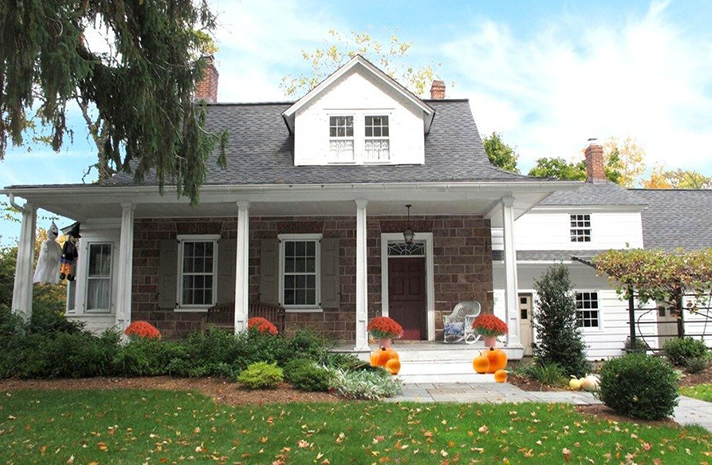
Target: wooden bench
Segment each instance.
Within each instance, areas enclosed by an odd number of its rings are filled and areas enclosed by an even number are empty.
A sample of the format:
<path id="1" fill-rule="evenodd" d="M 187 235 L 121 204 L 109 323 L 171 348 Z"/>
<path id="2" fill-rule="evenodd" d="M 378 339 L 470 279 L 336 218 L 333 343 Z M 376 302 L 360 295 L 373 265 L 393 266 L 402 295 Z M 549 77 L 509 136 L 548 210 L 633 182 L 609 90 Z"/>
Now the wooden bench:
<path id="1" fill-rule="evenodd" d="M 273 323 L 281 335 L 285 328 L 285 309 L 277 305 L 259 302 L 249 303 L 248 312 L 248 318 L 258 317 L 262 317 Z M 208 309 L 205 321 L 205 327 L 216 327 L 230 329 L 234 329 L 234 322 L 235 302 L 219 303 Z"/>

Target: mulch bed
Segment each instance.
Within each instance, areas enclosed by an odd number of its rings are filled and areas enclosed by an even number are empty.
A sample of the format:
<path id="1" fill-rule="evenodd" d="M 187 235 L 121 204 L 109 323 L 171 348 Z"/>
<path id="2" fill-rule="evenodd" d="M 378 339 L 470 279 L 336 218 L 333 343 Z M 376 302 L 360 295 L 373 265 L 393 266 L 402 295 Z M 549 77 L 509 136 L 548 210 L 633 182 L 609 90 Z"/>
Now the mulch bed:
<path id="1" fill-rule="evenodd" d="M 513 374 L 510 374 L 507 379 L 509 383 L 516 386 L 525 391 L 569 391 L 565 386 L 553 386 L 542 384 L 537 381 L 533 379 Z"/>
<path id="2" fill-rule="evenodd" d="M 698 385 L 703 384 L 708 384 L 712 383 L 712 365 L 702 372 L 697 374 L 688 374 L 683 370 L 684 375 L 680 382 L 680 386 L 683 387 Z"/>
<path id="3" fill-rule="evenodd" d="M 612 410 L 604 405 L 580 405 L 574 407 L 576 411 L 584 415 L 592 416 L 600 420 L 608 420 L 616 422 L 630 422 L 647 425 L 661 427 L 679 427 L 680 425 L 671 418 L 660 420 L 646 420 L 636 419 L 617 414 Z"/>
<path id="4" fill-rule="evenodd" d="M 344 399 L 328 393 L 298 391 L 287 384 L 282 384 L 274 389 L 254 391 L 242 388 L 239 384 L 222 379 L 214 378 L 182 378 L 160 377 L 120 378 L 95 377 L 95 378 L 39 380 L 20 380 L 16 379 L 0 380 L 0 392 L 27 389 L 60 390 L 115 389 L 138 389 L 188 391 L 196 391 L 212 398 L 217 402 L 233 405 L 258 405 L 276 403 L 303 402 L 336 402 Z"/>

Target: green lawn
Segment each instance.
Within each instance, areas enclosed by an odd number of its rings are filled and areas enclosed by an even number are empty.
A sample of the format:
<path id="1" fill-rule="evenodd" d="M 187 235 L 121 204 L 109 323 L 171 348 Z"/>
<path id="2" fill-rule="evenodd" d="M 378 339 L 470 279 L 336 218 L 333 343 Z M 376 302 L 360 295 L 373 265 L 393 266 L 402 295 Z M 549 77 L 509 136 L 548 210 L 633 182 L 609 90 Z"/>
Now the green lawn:
<path id="1" fill-rule="evenodd" d="M 680 394 L 686 396 L 698 399 L 709 402 L 712 402 L 712 384 L 703 384 L 699 385 L 691 386 L 680 388 Z"/>
<path id="2" fill-rule="evenodd" d="M 263 407 L 232 407 L 216 403 L 201 395 L 183 392 L 116 390 L 112 391 L 20 391 L 0 394 L 0 455 L 3 463 L 137 463 L 155 464 L 176 462 L 203 463 L 329 463 L 333 464 L 408 463 L 564 463 L 567 455 L 570 463 L 625 463 L 628 453 L 634 463 L 698 463 L 709 460 L 706 453 L 711 452 L 710 435 L 700 428 L 657 428 L 629 423 L 603 423 L 580 416 L 571 407 L 557 404 L 482 405 L 478 404 L 403 404 L 348 402 L 325 404 L 288 404 Z"/>

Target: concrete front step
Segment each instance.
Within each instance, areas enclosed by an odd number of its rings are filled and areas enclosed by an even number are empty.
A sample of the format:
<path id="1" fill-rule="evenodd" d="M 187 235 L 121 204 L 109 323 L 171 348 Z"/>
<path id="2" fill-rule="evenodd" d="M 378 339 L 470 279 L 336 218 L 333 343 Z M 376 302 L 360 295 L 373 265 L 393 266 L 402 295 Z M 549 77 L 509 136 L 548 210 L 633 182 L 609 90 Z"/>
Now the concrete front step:
<path id="1" fill-rule="evenodd" d="M 440 361 L 436 363 L 429 361 L 405 361 L 401 355 L 401 368 L 399 375 L 404 384 L 427 383 L 494 383 L 494 375 L 490 374 L 477 374 L 474 370 L 470 361 Z"/>

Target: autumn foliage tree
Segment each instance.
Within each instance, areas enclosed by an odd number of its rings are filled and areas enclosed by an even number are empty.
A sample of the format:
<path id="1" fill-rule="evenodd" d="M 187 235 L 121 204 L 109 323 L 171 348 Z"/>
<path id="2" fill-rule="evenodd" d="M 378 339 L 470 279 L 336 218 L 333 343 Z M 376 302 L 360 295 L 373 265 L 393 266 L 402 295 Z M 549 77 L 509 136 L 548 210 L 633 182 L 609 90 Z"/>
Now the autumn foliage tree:
<path id="1" fill-rule="evenodd" d="M 179 195 L 185 195 L 197 203 L 199 188 L 206 179 L 205 161 L 219 143 L 220 147 L 218 162 L 225 167 L 226 133 L 214 134 L 205 130 L 205 109 L 193 103 L 193 89 L 202 77 L 207 64 L 200 56 L 215 27 L 215 17 L 204 0 L 100 1 L 75 1 L 53 0 L 33 1 L 9 0 L 0 3 L 0 159 L 4 154 L 9 140 L 16 146 L 23 144 L 27 129 L 36 121 L 50 132 L 47 141 L 58 152 L 71 130 L 67 123 L 67 113 L 73 104 L 93 109 L 98 117 L 89 121 L 89 131 L 101 131 L 100 165 L 112 165 L 118 171 L 132 172 L 139 183 L 147 176 L 155 176 L 161 189 L 167 183 L 176 184 Z M 104 33 L 106 43 L 94 40 L 99 30 Z"/>

